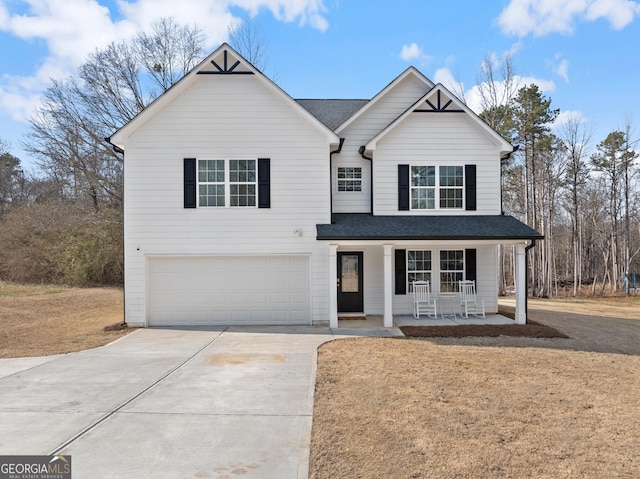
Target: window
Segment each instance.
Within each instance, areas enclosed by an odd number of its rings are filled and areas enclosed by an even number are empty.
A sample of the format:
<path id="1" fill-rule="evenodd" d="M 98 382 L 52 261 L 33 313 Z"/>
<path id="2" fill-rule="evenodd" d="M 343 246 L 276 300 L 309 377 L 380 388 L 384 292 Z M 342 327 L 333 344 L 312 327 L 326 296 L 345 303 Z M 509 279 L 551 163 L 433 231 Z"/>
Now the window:
<path id="1" fill-rule="evenodd" d="M 463 166 L 439 166 L 437 176 L 436 173 L 436 166 L 411 166 L 410 180 L 411 210 L 436 209 L 463 209 L 463 194 L 464 172 Z"/>
<path id="2" fill-rule="evenodd" d="M 198 175 L 199 207 L 256 207 L 256 159 L 216 159 L 214 160 L 198 160 Z"/>
<path id="3" fill-rule="evenodd" d="M 360 192 L 362 189 L 362 168 L 358 167 L 338 167 L 338 191 L 345 192 Z"/>
<path id="4" fill-rule="evenodd" d="M 463 206 L 463 196 L 462 192 L 463 184 L 463 166 L 439 166 L 439 179 L 440 193 L 439 198 L 440 208 L 455 209 L 461 209 Z"/>
<path id="5" fill-rule="evenodd" d="M 444 250 L 440 252 L 440 292 L 457 292 L 459 289 L 459 285 L 458 281 L 464 280 L 464 250 Z"/>
<path id="6" fill-rule="evenodd" d="M 431 281 L 432 258 L 431 251 L 427 250 L 409 250 L 407 253 L 407 270 L 408 274 L 409 292 L 413 291 L 413 281 Z"/>
<path id="7" fill-rule="evenodd" d="M 435 166 L 411 166 L 411 209 L 435 209 Z"/>

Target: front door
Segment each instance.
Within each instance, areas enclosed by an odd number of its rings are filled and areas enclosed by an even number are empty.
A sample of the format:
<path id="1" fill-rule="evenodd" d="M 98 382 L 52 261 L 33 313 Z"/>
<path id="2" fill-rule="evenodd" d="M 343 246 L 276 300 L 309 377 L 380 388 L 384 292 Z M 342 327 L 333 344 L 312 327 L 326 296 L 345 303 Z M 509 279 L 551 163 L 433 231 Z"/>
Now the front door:
<path id="1" fill-rule="evenodd" d="M 337 294 L 338 312 L 364 312 L 363 305 L 363 252 L 337 252 L 337 268 L 338 272 L 337 285 Z"/>

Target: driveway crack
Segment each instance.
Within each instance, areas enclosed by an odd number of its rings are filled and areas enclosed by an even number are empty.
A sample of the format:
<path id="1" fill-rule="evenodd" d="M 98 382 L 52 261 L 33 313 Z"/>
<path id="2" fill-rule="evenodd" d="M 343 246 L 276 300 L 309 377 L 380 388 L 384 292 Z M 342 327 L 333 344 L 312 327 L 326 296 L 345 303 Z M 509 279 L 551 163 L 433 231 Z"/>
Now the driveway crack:
<path id="1" fill-rule="evenodd" d="M 176 366 L 172 368 L 149 385 L 134 395 L 87 426 L 70 438 L 46 454 L 50 456 L 59 454 L 65 448 L 81 437 L 83 436 L 120 410 L 166 379 L 192 360 L 204 350 L 220 338 L 220 336 L 229 328 L 225 328 L 216 336 Z"/>

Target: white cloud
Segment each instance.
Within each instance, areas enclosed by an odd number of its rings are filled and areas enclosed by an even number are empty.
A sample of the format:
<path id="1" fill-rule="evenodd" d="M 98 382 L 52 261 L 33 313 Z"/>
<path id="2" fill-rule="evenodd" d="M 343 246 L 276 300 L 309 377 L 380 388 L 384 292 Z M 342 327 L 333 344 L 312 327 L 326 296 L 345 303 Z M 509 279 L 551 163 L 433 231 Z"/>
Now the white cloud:
<path id="1" fill-rule="evenodd" d="M 403 61 L 408 62 L 415 60 L 419 61 L 421 65 L 423 65 L 431 61 L 432 57 L 429 56 L 424 53 L 423 49 L 414 42 L 408 45 L 407 44 L 403 45 L 400 53 L 400 57 Z"/>
<path id="2" fill-rule="evenodd" d="M 181 0 L 178 5 L 174 0 L 116 0 L 122 19 L 115 21 L 109 9 L 97 0 L 26 0 L 21 3 L 25 13 L 16 13 L 9 10 L 8 4 L 0 0 L 0 30 L 26 41 L 42 41 L 46 46 L 46 57 L 31 76 L 20 77 L 4 75 L 0 80 L 0 110 L 24 122 L 32 113 L 38 95 L 46 86 L 50 78 L 62 76 L 73 72 L 95 48 L 103 48 L 111 42 L 123 40 L 141 31 L 148 31 L 153 23 L 162 17 L 173 17 L 178 23 L 200 26 L 207 37 L 206 48 L 211 49 L 226 40 L 229 26 L 240 21 L 230 11 L 231 6 L 245 10 L 252 16 L 263 10 L 270 11 L 277 20 L 289 23 L 297 21 L 300 26 L 307 25 L 324 32 L 330 26 L 324 15 L 326 11 L 322 0 Z"/>
<path id="3" fill-rule="evenodd" d="M 553 71 L 557 74 L 567 83 L 569 83 L 569 77 L 568 73 L 569 69 L 569 63 L 567 59 L 561 59 L 559 63 L 554 67 Z"/>
<path id="4" fill-rule="evenodd" d="M 459 82 L 457 81 L 452 73 L 448 67 L 444 67 L 436 70 L 433 77 L 433 81 L 437 84 L 439 83 L 445 86 L 449 90 L 453 93 L 456 93 L 460 88 Z"/>
<path id="5" fill-rule="evenodd" d="M 580 111 L 572 110 L 568 110 L 564 111 L 561 111 L 551 126 L 553 129 L 557 129 L 568 123 L 572 121 L 576 123 L 584 123 L 588 120 Z"/>
<path id="6" fill-rule="evenodd" d="M 574 24 L 579 20 L 594 21 L 600 19 L 606 19 L 614 29 L 622 29 L 636 18 L 640 13 L 640 4 L 631 0 L 512 0 L 496 20 L 504 34 L 517 35 L 521 37 L 532 33 L 538 37 L 552 33 L 571 34 L 574 29 Z"/>
<path id="7" fill-rule="evenodd" d="M 516 75 L 513 79 L 517 91 L 518 90 L 523 87 L 532 85 L 533 84 L 537 85 L 542 94 L 554 91 L 556 87 L 553 81 L 532 77 L 524 77 Z M 478 85 L 475 85 L 465 92 L 467 106 L 478 114 L 483 110 L 481 90 L 482 86 Z M 502 81 L 496 81 L 495 86 L 498 93 L 498 97 L 502 97 L 505 87 L 505 83 Z"/>

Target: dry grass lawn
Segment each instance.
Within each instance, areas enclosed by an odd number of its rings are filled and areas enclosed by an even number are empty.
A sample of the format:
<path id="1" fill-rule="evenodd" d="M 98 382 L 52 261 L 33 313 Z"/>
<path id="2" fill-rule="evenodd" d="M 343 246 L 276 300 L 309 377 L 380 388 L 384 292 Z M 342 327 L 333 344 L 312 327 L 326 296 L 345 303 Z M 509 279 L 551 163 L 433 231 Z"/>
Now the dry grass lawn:
<path id="1" fill-rule="evenodd" d="M 56 286 L 26 286 L 0 282 L 0 358 L 53 355 L 97 347 L 108 343 L 127 333 L 128 330 L 104 331 L 105 327 L 116 325 L 123 321 L 123 294 L 120 288 L 68 288 Z"/>
<path id="2" fill-rule="evenodd" d="M 571 339 L 511 338 L 444 338 L 412 339 L 365 338 L 337 340 L 320 346 L 314 408 L 310 469 L 310 478 L 640 478 L 640 297 L 602 301 L 530 301 L 531 317 L 566 332 Z"/>
<path id="3" fill-rule="evenodd" d="M 342 339 L 323 344 L 319 350 L 309 476 L 314 479 L 365 478 L 640 478 L 640 296 L 607 300 L 530 301 L 530 318 L 567 334 L 570 338 L 503 337 L 446 337 L 411 339 L 383 338 Z M 0 282 L 0 358 L 59 354 L 100 346 L 128 332 L 103 330 L 122 321 L 122 289 L 84 289 L 43 286 L 19 286 Z M 508 300 L 500 305 L 507 313 L 514 308 Z"/>

